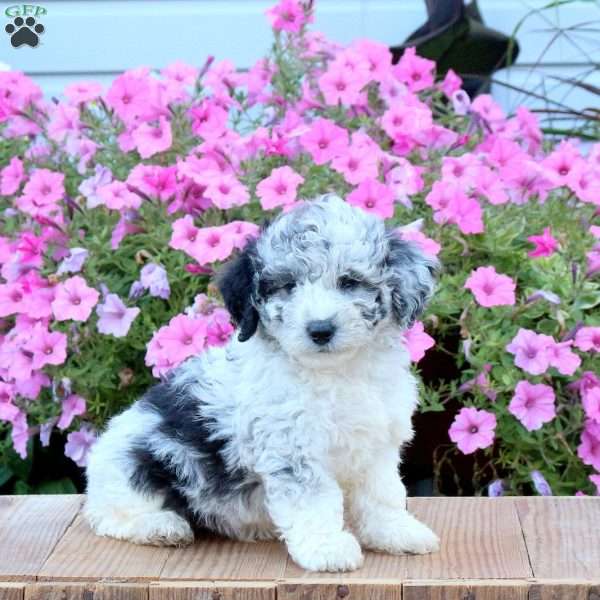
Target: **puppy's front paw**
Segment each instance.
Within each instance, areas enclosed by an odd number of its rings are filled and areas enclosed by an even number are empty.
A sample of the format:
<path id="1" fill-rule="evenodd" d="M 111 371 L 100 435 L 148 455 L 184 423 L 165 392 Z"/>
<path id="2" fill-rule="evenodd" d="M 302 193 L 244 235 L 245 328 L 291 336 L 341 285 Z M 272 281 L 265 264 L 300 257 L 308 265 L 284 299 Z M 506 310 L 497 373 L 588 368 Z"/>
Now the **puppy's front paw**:
<path id="1" fill-rule="evenodd" d="M 362 552 L 359 543 L 352 534 L 343 531 L 326 538 L 315 539 L 307 537 L 307 539 L 293 545 L 288 545 L 289 552 L 293 560 L 302 568 L 312 571 L 330 571 L 330 572 L 355 570 L 361 566 L 363 562 Z"/>
<path id="2" fill-rule="evenodd" d="M 359 535 L 362 544 L 369 549 L 396 554 L 410 553 L 415 554 L 425 554 L 439 550 L 439 538 L 430 528 L 404 510 L 377 520 L 361 524 Z"/>
<path id="3" fill-rule="evenodd" d="M 401 551 L 416 554 L 425 554 L 438 551 L 440 544 L 439 537 L 426 525 L 422 523 L 410 515 L 410 523 L 402 531 Z"/>

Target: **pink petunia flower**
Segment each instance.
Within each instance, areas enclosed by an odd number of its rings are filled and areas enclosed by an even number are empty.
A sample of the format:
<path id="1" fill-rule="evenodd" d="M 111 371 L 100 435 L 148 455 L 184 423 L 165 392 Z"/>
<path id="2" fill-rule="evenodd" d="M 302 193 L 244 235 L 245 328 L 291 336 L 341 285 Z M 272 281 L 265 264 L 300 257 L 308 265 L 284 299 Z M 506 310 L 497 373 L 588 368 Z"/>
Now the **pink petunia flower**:
<path id="1" fill-rule="evenodd" d="M 42 215 L 47 216 L 54 211 L 56 211 L 56 205 L 64 197 L 64 174 L 51 171 L 47 169 L 36 169 L 24 187 L 22 196 L 17 201 L 17 205 L 20 210 L 34 216 Z"/>
<path id="2" fill-rule="evenodd" d="M 125 209 L 138 209 L 142 203 L 142 198 L 137 194 L 129 190 L 127 184 L 121 181 L 113 181 L 97 189 L 97 195 L 101 200 L 109 209 L 121 211 Z"/>
<path id="3" fill-rule="evenodd" d="M 323 165 L 336 157 L 344 154 L 347 150 L 349 139 L 347 130 L 337 125 L 329 119 L 320 118 L 312 123 L 309 130 L 300 136 L 300 142 L 303 148 L 310 154 L 317 165 Z"/>
<path id="4" fill-rule="evenodd" d="M 3 421 L 12 422 L 18 415 L 20 411 L 13 403 L 15 392 L 12 384 L 5 383 L 0 381 L 0 420 Z"/>
<path id="5" fill-rule="evenodd" d="M 587 417 L 591 420 L 597 423 L 600 423 L 600 386 L 595 386 L 585 390 L 582 394 L 582 404 Z"/>
<path id="6" fill-rule="evenodd" d="M 577 370 L 581 364 L 581 358 L 570 349 L 574 341 L 570 340 L 569 341 L 556 343 L 550 343 L 547 348 L 548 358 L 551 366 L 556 368 L 562 375 L 573 375 Z"/>
<path id="7" fill-rule="evenodd" d="M 115 337 L 125 337 L 129 331 L 132 323 L 140 312 L 139 307 L 127 308 L 118 295 L 112 293 L 107 295 L 103 303 L 99 304 L 96 309 L 99 318 L 97 324 L 98 331 L 103 334 L 112 335 Z"/>
<path id="8" fill-rule="evenodd" d="M 239 221 L 233 221 L 224 226 L 225 234 L 231 238 L 234 248 L 243 249 L 249 241 L 258 237 L 260 230 L 259 226 L 251 222 Z"/>
<path id="9" fill-rule="evenodd" d="M 89 287 L 84 279 L 79 276 L 74 276 L 57 285 L 56 295 L 51 305 L 55 319 L 59 321 L 69 320 L 82 321 L 87 321 L 93 308 L 97 304 L 99 297 L 99 292 L 93 288 Z"/>
<path id="10" fill-rule="evenodd" d="M 434 240 L 428 237 L 420 231 L 416 229 L 408 229 L 400 228 L 398 231 L 403 240 L 414 242 L 421 250 L 425 254 L 432 256 L 437 256 L 441 249 L 441 245 Z"/>
<path id="11" fill-rule="evenodd" d="M 555 395 L 553 390 L 550 386 L 543 384 L 532 384 L 526 381 L 520 381 L 516 386 L 514 395 L 508 407 L 509 412 L 515 416 L 524 426 L 528 431 L 532 431 L 540 429 L 544 423 L 552 421 L 556 415 L 555 400 Z"/>
<path id="12" fill-rule="evenodd" d="M 12 420 L 12 427 L 11 436 L 15 452 L 24 460 L 27 456 L 27 445 L 29 438 L 29 429 L 25 413 L 21 412 Z"/>
<path id="13" fill-rule="evenodd" d="M 141 269 L 140 276 L 140 282 L 144 289 L 148 290 L 151 296 L 168 299 L 170 295 L 170 287 L 166 269 L 161 265 L 154 263 L 148 263 Z"/>
<path id="14" fill-rule="evenodd" d="M 218 261 L 222 261 L 228 258 L 233 251 L 234 246 L 233 242 L 234 238 L 231 234 L 231 230 L 224 226 L 219 227 L 207 227 L 199 230 L 197 240 L 192 249 L 191 256 L 196 259 L 199 264 L 203 265 Z"/>
<path id="15" fill-rule="evenodd" d="M 97 440 L 97 435 L 93 430 L 87 427 L 83 427 L 78 431 L 72 432 L 68 434 L 65 446 L 65 455 L 70 458 L 80 467 L 85 467 L 87 463 L 89 451 Z"/>
<path id="16" fill-rule="evenodd" d="M 418 56 L 414 47 L 408 47 L 404 52 L 397 65 L 393 69 L 394 75 L 402 82 L 407 85 L 408 89 L 413 92 L 417 92 L 433 86 L 434 81 L 435 63 L 434 61 Z"/>
<path id="17" fill-rule="evenodd" d="M 260 203 L 263 209 L 268 210 L 272 209 L 278 206 L 290 206 L 295 202 L 297 194 L 297 188 L 304 182 L 304 178 L 297 173 L 289 166 L 283 166 L 272 170 L 271 174 L 257 185 L 256 193 L 260 200 Z"/>
<path id="18" fill-rule="evenodd" d="M 78 273 L 82 268 L 90 253 L 85 248 L 74 247 L 69 249 L 69 255 L 63 259 L 59 265 L 56 274 L 61 275 L 65 273 Z"/>
<path id="19" fill-rule="evenodd" d="M 552 236 L 550 227 L 546 227 L 543 231 L 543 234 L 539 235 L 530 236 L 526 239 L 535 245 L 535 247 L 532 251 L 528 252 L 528 256 L 533 258 L 546 257 L 551 256 L 558 248 L 558 241 Z"/>
<path id="20" fill-rule="evenodd" d="M 486 448 L 493 444 L 495 436 L 495 430 L 497 422 L 494 414 L 485 410 L 480 410 L 470 407 L 463 407 L 456 416 L 449 430 L 450 439 L 457 444 L 459 449 L 465 454 L 472 454 L 475 450 Z"/>
<path id="21" fill-rule="evenodd" d="M 600 474 L 593 474 L 588 477 L 588 478 L 592 484 L 593 483 L 596 488 L 596 495 L 600 497 Z"/>
<path id="22" fill-rule="evenodd" d="M 362 146 L 352 143 L 345 153 L 333 159 L 331 165 L 333 169 L 343 174 L 346 181 L 351 184 L 357 185 L 363 180 L 376 178 L 378 174 L 378 159 L 376 153 L 372 152 L 368 147 Z"/>
<path id="23" fill-rule="evenodd" d="M 473 271 L 466 281 L 464 287 L 472 292 L 477 302 L 484 307 L 491 307 L 515 304 L 515 294 L 516 284 L 509 276 L 497 273 L 493 266 L 487 267 L 480 267 Z"/>
<path id="24" fill-rule="evenodd" d="M 172 132 L 170 122 L 164 117 L 160 117 L 155 126 L 148 123 L 143 123 L 134 129 L 131 135 L 136 148 L 143 159 L 149 158 L 158 153 L 168 150 L 172 144 Z"/>
<path id="25" fill-rule="evenodd" d="M 600 327 L 596 326 L 584 326 L 577 331 L 574 342 L 574 345 L 582 351 L 589 351 L 600 352 Z"/>
<path id="26" fill-rule="evenodd" d="M 587 420 L 584 425 L 584 429 L 581 435 L 581 442 L 577 449 L 577 454 L 584 464 L 592 466 L 598 471 L 600 471 L 600 424 L 591 420 Z"/>
<path id="27" fill-rule="evenodd" d="M 207 328 L 207 345 L 212 346 L 223 346 L 228 342 L 235 329 L 231 323 L 229 313 L 223 309 L 217 308 L 212 312 Z"/>
<path id="28" fill-rule="evenodd" d="M 206 187 L 205 196 L 211 200 L 215 206 L 224 210 L 237 206 L 241 206 L 249 202 L 250 196 L 245 186 L 232 174 L 226 174 L 210 181 Z"/>
<path id="29" fill-rule="evenodd" d="M 277 31 L 285 31 L 291 33 L 299 33 L 302 27 L 306 24 L 312 21 L 312 17 L 309 13 L 305 12 L 304 8 L 300 0 L 280 0 L 278 4 L 266 11 L 266 13 L 273 29 Z"/>
<path id="30" fill-rule="evenodd" d="M 157 198 L 163 202 L 166 202 L 174 196 L 177 190 L 176 170 L 176 166 L 163 167 L 156 165 L 150 165 L 138 164 L 132 170 L 127 178 L 127 183 L 141 192 L 152 198 Z"/>
<path id="31" fill-rule="evenodd" d="M 67 337 L 63 332 L 50 332 L 45 327 L 40 325 L 35 327 L 32 332 L 33 338 L 26 346 L 27 350 L 33 353 L 32 361 L 31 365 L 33 369 L 41 369 L 48 364 L 55 365 L 61 365 L 66 359 Z"/>
<path id="32" fill-rule="evenodd" d="M 335 106 L 339 104 L 350 106 L 360 103 L 362 95 L 361 91 L 366 82 L 361 78 L 357 77 L 352 71 L 337 64 L 331 64 L 326 72 L 319 78 L 318 83 L 320 89 L 327 104 Z"/>
<path id="33" fill-rule="evenodd" d="M 62 402 L 62 413 L 56 425 L 59 429 L 63 430 L 69 427 L 76 416 L 80 416 L 84 414 L 86 410 L 86 402 L 84 398 L 76 394 L 69 394 Z"/>
<path id="34" fill-rule="evenodd" d="M 186 216 L 176 220 L 172 224 L 172 235 L 169 244 L 172 248 L 184 251 L 191 256 L 196 244 L 199 230 L 194 224 L 192 216 L 186 214 Z"/>
<path id="35" fill-rule="evenodd" d="M 418 362 L 423 358 L 427 350 L 431 348 L 435 345 L 435 340 L 425 332 L 423 323 L 420 321 L 416 321 L 411 327 L 404 332 L 404 340 L 410 356 L 411 361 Z"/>
<path id="36" fill-rule="evenodd" d="M 193 355 L 200 353 L 204 348 L 206 343 L 207 323 L 204 318 L 194 318 L 181 314 L 172 318 L 167 326 L 163 327 L 157 332 L 163 351 L 169 354 L 174 363 L 179 364 L 187 358 Z"/>
<path id="37" fill-rule="evenodd" d="M 394 212 L 394 200 L 392 191 L 384 184 L 374 179 L 366 179 L 359 184 L 357 188 L 350 193 L 347 197 L 347 202 L 352 205 L 362 208 L 364 211 L 375 214 L 383 218 L 389 218 L 393 216 Z"/>
<path id="38" fill-rule="evenodd" d="M 543 373 L 548 369 L 550 362 L 548 351 L 548 347 L 554 344 L 554 340 L 549 336 L 537 333 L 526 329 L 520 328 L 517 334 L 510 343 L 506 346 L 506 350 L 515 356 L 515 364 L 525 371 L 533 375 L 539 375 Z"/>
<path id="39" fill-rule="evenodd" d="M 13 157 L 7 166 L 0 170 L 0 195 L 8 196 L 14 194 L 18 189 L 25 177 L 23 163 L 18 157 Z"/>
<path id="40" fill-rule="evenodd" d="M 94 101 L 102 95 L 102 86 L 98 82 L 90 81 L 79 81 L 65 87 L 64 92 L 65 96 L 71 104 L 77 104 L 77 105 Z"/>
<path id="41" fill-rule="evenodd" d="M 117 114 L 125 123 L 132 123 L 137 118 L 148 113 L 148 99 L 150 92 L 150 84 L 147 77 L 130 72 L 125 72 L 114 80 L 106 96 L 106 102 Z"/>

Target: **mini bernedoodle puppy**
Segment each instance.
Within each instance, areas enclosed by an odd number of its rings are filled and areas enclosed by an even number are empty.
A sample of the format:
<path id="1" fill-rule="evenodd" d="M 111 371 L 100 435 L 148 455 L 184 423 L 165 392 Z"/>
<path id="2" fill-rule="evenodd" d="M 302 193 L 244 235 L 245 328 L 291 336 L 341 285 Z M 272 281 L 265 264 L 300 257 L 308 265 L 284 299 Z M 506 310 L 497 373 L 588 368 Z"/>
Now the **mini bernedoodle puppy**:
<path id="1" fill-rule="evenodd" d="M 279 216 L 236 258 L 225 266 L 216 283 L 239 330 L 226 346 L 211 348 L 181 365 L 122 414 L 113 418 L 89 455 L 86 517 L 96 533 L 142 544 L 177 545 L 190 543 L 203 528 L 240 540 L 283 539 L 295 563 L 309 570 L 352 570 L 362 565 L 361 547 L 393 553 L 426 553 L 438 549 L 437 535 L 406 511 L 405 489 L 398 474 L 399 450 L 413 436 L 411 416 L 419 400 L 401 333 L 419 316 L 432 292 L 437 263 L 384 227 L 383 221 L 328 194 Z"/>

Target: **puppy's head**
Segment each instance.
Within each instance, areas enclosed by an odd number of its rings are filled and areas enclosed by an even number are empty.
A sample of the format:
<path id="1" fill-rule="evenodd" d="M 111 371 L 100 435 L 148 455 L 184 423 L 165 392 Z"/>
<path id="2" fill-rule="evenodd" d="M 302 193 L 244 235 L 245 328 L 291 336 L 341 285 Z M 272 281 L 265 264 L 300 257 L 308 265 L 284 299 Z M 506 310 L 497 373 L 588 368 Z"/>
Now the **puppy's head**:
<path id="1" fill-rule="evenodd" d="M 335 196 L 327 195 L 317 200 L 305 203 L 275 219 L 255 242 L 250 243 L 240 255 L 223 268 L 217 283 L 227 307 L 239 328 L 239 341 L 245 341 L 257 332 L 277 342 L 285 353 L 307 366 L 329 366 L 340 362 L 368 346 L 380 334 L 409 327 L 423 310 L 433 291 L 437 261 L 423 255 L 417 247 L 386 230 L 381 220 L 352 206 Z"/>

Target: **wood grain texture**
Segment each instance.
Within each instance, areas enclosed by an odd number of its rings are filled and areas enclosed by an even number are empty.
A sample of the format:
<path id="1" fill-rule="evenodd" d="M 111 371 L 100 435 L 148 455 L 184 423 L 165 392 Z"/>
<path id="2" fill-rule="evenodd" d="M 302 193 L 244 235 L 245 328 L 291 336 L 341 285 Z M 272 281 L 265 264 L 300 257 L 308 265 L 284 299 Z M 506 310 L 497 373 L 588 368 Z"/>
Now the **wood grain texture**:
<path id="1" fill-rule="evenodd" d="M 532 575 L 516 509 L 513 499 L 475 498 L 408 498 L 409 511 L 432 528 L 441 538 L 441 547 L 439 552 L 424 556 L 410 556 L 406 558 L 404 579 L 522 579 Z"/>
<path id="2" fill-rule="evenodd" d="M 149 600 L 276 600 L 276 584 L 271 582 L 215 582 L 192 581 L 188 582 L 160 582 L 149 585 Z"/>
<path id="3" fill-rule="evenodd" d="M 281 582 L 277 588 L 277 600 L 402 600 L 402 587 L 400 583 L 373 583 L 342 581 L 310 583 L 304 580 L 292 582 Z"/>
<path id="4" fill-rule="evenodd" d="M 56 583 L 32 584 L 26 587 L 24 600 L 148 600 L 148 585 L 124 584 L 78 584 L 62 583 L 54 582 Z"/>
<path id="5" fill-rule="evenodd" d="M 139 581 L 157 579 L 168 557 L 174 550 L 170 548 L 164 548 L 137 545 L 113 539 L 95 536 L 80 514 L 39 571 L 39 578 L 45 580 L 85 580 L 116 579 L 124 581 Z"/>
<path id="6" fill-rule="evenodd" d="M 528 600 L 600 600 L 600 585 L 597 585 L 572 582 L 568 584 L 560 583 L 545 582 L 543 583 L 532 583 L 529 588 L 529 593 Z"/>
<path id="7" fill-rule="evenodd" d="M 179 549 L 170 556 L 160 575 L 160 579 L 193 579 L 216 580 L 272 580 L 280 578 L 284 575 L 287 559 L 287 550 L 283 544 L 275 542 L 242 543 L 220 538 L 211 538 L 197 543 L 186 548 Z"/>
<path id="8" fill-rule="evenodd" d="M 81 496 L 56 495 L 54 496 L 28 496 L 0 497 L 0 580 L 31 580 L 35 578 L 43 564 L 57 543 L 74 519 L 81 505 Z"/>
<path id="9" fill-rule="evenodd" d="M 515 505 L 513 499 L 465 498 L 408 498 L 408 508 L 416 516 L 431 527 L 441 537 L 441 547 L 439 552 L 428 555 L 407 555 L 397 556 L 366 552 L 363 568 L 348 574 L 339 575 L 338 579 L 350 580 L 358 578 L 369 579 L 460 579 L 526 578 L 532 575 Z M 289 559 L 285 574 L 286 578 L 325 579 L 332 575 L 305 572 Z"/>
<path id="10" fill-rule="evenodd" d="M 13 582 L 0 582 L 0 600 L 23 600 L 24 596 L 25 585 L 21 583 Z"/>
<path id="11" fill-rule="evenodd" d="M 600 497 L 579 497 L 575 498 L 518 498 L 516 504 L 534 576 L 538 578 L 559 578 L 587 580 L 600 577 L 600 549 L 598 524 L 600 523 Z"/>
<path id="12" fill-rule="evenodd" d="M 517 581 L 488 581 L 469 582 L 465 581 L 451 582 L 441 582 L 437 581 L 427 582 L 407 582 L 403 587 L 403 600 L 529 600 L 529 586 L 527 582 Z"/>

